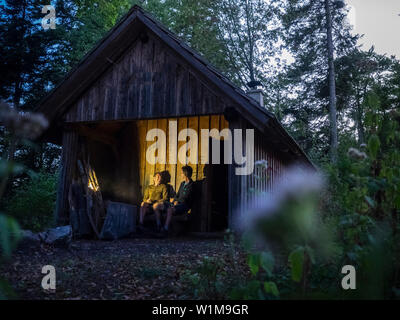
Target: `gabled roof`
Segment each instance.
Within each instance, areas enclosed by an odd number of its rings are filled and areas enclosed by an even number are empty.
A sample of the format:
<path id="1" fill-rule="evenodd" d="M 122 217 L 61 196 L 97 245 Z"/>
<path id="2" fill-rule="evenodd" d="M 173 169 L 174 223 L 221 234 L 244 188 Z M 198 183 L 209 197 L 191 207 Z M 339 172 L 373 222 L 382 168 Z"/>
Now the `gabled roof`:
<path id="1" fill-rule="evenodd" d="M 53 128 L 57 125 L 58 120 L 76 100 L 103 72 L 109 68 L 110 64 L 123 54 L 130 44 L 126 37 L 131 39 L 139 38 L 143 29 L 149 29 L 196 70 L 202 74 L 222 92 L 237 103 L 236 111 L 243 117 L 263 133 L 273 132 L 281 140 L 283 145 L 296 157 L 311 164 L 310 160 L 294 140 L 281 125 L 274 114 L 262 107 L 220 72 L 200 55 L 148 13 L 136 4 L 81 61 L 76 67 L 67 74 L 63 81 L 48 94 L 38 105 L 37 111 L 42 113 L 47 117 Z"/>

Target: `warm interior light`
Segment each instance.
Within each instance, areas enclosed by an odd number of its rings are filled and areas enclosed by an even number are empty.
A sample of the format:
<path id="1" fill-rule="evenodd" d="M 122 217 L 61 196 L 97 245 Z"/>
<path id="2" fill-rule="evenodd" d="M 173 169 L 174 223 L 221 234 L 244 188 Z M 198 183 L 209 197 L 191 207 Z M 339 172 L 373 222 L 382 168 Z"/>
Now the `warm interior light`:
<path id="1" fill-rule="evenodd" d="M 95 173 L 94 170 L 91 169 L 89 172 L 88 183 L 88 187 L 92 190 L 96 192 L 99 190 L 99 186 L 97 178 Z"/>

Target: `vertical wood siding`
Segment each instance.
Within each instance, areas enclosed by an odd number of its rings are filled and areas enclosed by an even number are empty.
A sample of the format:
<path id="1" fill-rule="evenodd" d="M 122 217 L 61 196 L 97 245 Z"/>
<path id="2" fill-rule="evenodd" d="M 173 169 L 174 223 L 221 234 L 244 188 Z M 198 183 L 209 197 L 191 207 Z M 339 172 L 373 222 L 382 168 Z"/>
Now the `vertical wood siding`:
<path id="1" fill-rule="evenodd" d="M 93 84 L 74 104 L 64 116 L 65 122 L 84 122 L 104 120 L 113 120 L 142 119 L 201 115 L 208 114 L 222 114 L 226 103 L 231 103 L 228 98 L 223 98 L 194 70 L 156 37 L 150 34 L 148 42 L 144 44 L 138 39 L 119 60 L 110 62 L 110 66 L 104 74 L 98 79 Z"/>
<path id="2" fill-rule="evenodd" d="M 229 227 L 234 229 L 237 228 L 237 219 L 246 214 L 247 210 L 253 206 L 258 204 L 269 196 L 274 189 L 276 183 L 283 173 L 286 162 L 281 160 L 281 158 L 268 144 L 268 139 L 261 133 L 255 129 L 254 140 L 254 162 L 266 160 L 268 164 L 267 168 L 255 165 L 253 174 L 240 176 L 235 174 L 236 165 L 230 166 L 229 171 Z M 241 120 L 230 122 L 230 126 L 231 130 L 238 129 L 252 129 L 245 120 Z M 246 139 L 245 132 L 242 133 L 243 153 L 245 153 L 245 147 Z"/>

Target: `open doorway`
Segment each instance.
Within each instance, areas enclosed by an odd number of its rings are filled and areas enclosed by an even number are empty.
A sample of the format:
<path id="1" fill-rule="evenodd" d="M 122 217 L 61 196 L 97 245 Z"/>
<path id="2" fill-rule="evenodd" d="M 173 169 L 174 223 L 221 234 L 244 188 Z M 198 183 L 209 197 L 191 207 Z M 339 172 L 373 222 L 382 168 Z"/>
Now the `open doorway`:
<path id="1" fill-rule="evenodd" d="M 225 143 L 224 139 L 219 141 L 220 147 L 220 164 L 207 164 L 204 169 L 204 178 L 201 196 L 202 210 L 201 216 L 202 216 L 201 226 L 203 231 L 212 232 L 217 232 L 224 231 L 228 226 L 228 166 L 223 159 Z M 209 156 L 210 162 L 212 162 L 213 156 L 212 146 L 214 137 L 209 139 Z"/>
<path id="2" fill-rule="evenodd" d="M 138 151 L 136 139 L 137 134 L 135 125 L 131 122 L 102 122 L 104 123 L 84 124 L 75 127 L 80 137 L 80 150 L 86 150 L 87 160 L 94 171 L 97 177 L 99 185 L 99 190 L 105 200 L 121 202 L 132 204 L 138 204 L 140 200 L 139 179 Z"/>
<path id="3" fill-rule="evenodd" d="M 214 164 L 210 166 L 209 172 L 211 183 L 211 197 L 210 228 L 209 232 L 215 232 L 224 231 L 228 226 L 228 187 L 227 183 L 228 179 L 228 165 L 224 164 Z"/>

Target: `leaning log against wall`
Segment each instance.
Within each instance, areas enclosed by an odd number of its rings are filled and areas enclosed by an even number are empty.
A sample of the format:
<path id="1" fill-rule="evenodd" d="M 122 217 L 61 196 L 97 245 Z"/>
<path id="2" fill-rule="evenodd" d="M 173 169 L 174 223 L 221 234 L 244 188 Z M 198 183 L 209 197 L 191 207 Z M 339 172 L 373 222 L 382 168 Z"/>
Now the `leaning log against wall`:
<path id="1" fill-rule="evenodd" d="M 86 203 L 86 212 L 91 225 L 94 232 L 97 238 L 100 238 L 100 231 L 106 214 L 105 211 L 105 207 L 95 172 L 90 164 L 90 155 L 87 150 L 87 143 L 82 144 L 81 151 L 82 151 L 78 157 L 77 163 L 79 171 L 80 181 L 83 186 L 83 190 L 85 191 Z"/>

